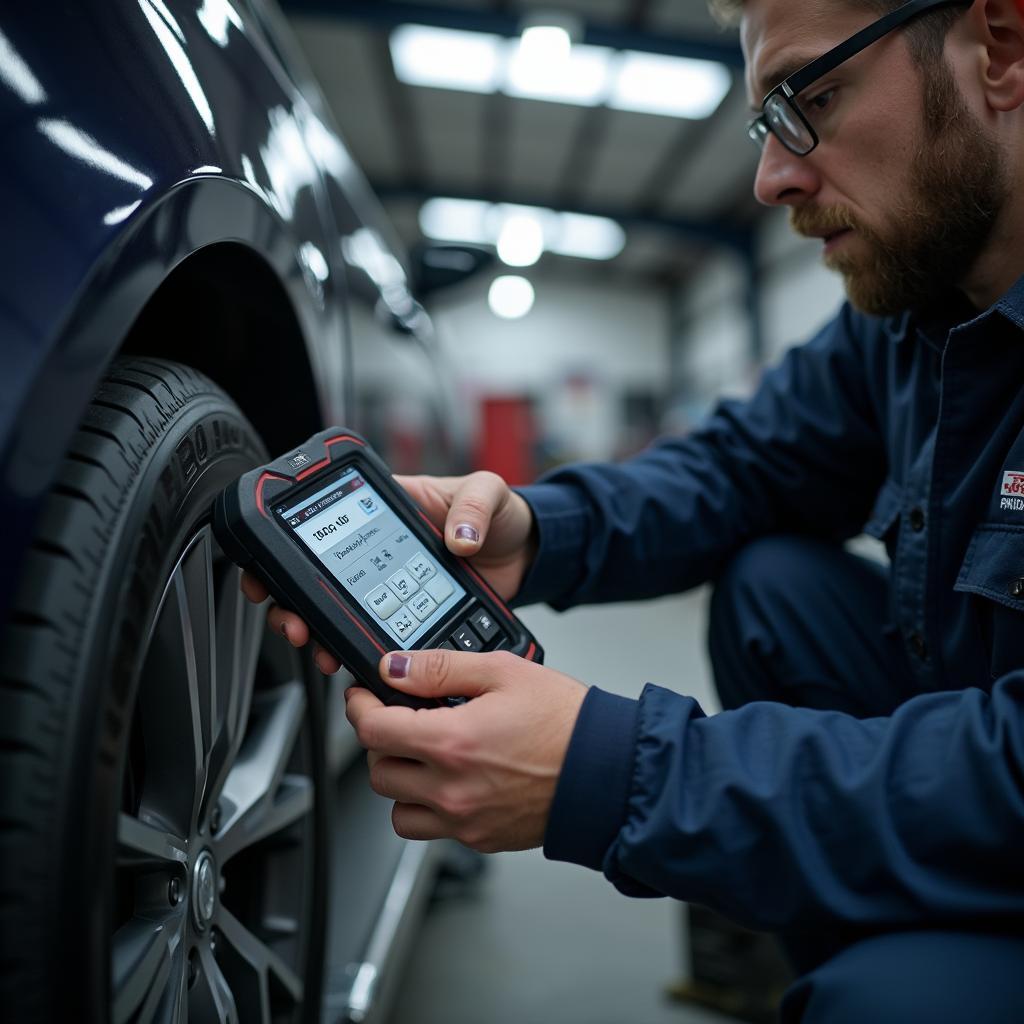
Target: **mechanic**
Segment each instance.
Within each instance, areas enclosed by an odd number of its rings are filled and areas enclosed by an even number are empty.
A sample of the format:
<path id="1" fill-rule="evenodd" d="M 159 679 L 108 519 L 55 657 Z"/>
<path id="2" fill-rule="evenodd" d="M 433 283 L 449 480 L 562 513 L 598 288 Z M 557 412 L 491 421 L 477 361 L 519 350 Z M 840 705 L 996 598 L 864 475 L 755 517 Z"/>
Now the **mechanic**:
<path id="1" fill-rule="evenodd" d="M 833 54 L 829 52 L 899 6 L 882 0 L 731 0 L 741 24 L 753 137 L 762 147 L 754 192 L 763 204 L 788 206 L 796 232 L 823 240 L 824 262 L 843 275 L 849 303 L 811 342 L 790 352 L 747 402 L 724 402 L 692 436 L 664 441 L 621 465 L 571 465 L 516 493 L 491 474 L 402 480 L 459 554 L 470 555 L 496 588 L 519 605 L 542 600 L 560 609 L 583 603 L 654 597 L 714 580 L 709 646 L 724 713 L 706 718 L 694 700 L 651 684 L 630 701 L 503 653 L 397 652 L 382 659 L 382 678 L 410 694 L 475 696 L 460 708 L 422 712 L 383 706 L 363 688 L 347 692 L 348 714 L 369 754 L 373 789 L 394 800 L 393 826 L 408 839 L 453 836 L 484 852 L 543 846 L 547 857 L 600 869 L 622 892 L 699 902 L 786 939 L 801 974 L 783 1001 L 783 1019 L 820 1022 L 1024 1020 L 1024 277 L 1024 27 L 1021 0 L 921 1 Z M 860 559 L 841 545 L 864 529 L 887 542 L 891 569 Z M 309 638 L 304 622 L 274 608 L 269 621 L 299 646 Z M 267 593 L 249 577 L 242 584 L 254 600 Z M 339 666 L 318 651 L 325 672 Z"/>

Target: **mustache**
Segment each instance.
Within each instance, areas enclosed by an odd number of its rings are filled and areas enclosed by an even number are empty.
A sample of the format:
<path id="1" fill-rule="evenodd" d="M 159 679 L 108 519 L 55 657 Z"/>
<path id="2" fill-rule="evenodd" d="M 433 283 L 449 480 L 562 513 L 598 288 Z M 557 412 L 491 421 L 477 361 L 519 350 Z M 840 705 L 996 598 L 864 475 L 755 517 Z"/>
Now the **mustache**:
<path id="1" fill-rule="evenodd" d="M 854 230 L 860 228 L 856 218 L 842 206 L 819 207 L 815 206 L 801 206 L 790 209 L 790 225 L 795 232 L 806 237 L 818 237 L 844 230 Z"/>

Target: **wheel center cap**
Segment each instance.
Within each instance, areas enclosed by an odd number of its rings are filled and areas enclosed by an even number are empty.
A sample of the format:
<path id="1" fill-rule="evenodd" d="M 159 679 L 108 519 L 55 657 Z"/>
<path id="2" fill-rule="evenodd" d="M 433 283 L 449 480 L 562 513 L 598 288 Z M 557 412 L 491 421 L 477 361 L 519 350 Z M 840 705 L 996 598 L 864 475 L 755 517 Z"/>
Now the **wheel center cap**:
<path id="1" fill-rule="evenodd" d="M 193 869 L 192 886 L 192 901 L 193 911 L 197 926 L 204 930 L 212 920 L 216 904 L 217 888 L 217 875 L 215 863 L 209 850 L 204 850 L 198 857 Z"/>

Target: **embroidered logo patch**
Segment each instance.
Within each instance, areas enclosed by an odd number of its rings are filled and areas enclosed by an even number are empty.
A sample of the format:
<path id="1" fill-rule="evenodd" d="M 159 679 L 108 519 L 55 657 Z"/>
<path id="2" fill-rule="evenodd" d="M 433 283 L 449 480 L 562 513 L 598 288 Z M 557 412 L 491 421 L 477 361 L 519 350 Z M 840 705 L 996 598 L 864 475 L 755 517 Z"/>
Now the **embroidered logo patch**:
<path id="1" fill-rule="evenodd" d="M 1000 494 L 1000 510 L 1007 509 L 1017 511 L 1024 511 L 1024 471 L 1008 471 L 1003 473 Z"/>

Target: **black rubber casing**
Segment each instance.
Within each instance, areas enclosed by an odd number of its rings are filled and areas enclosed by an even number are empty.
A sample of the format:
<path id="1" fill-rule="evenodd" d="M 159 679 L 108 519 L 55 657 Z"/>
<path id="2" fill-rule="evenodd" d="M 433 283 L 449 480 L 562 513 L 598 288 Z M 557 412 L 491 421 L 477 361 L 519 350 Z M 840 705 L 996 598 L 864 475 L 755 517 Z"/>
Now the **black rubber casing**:
<path id="1" fill-rule="evenodd" d="M 219 495 L 213 507 L 213 529 L 218 541 L 229 558 L 264 581 L 276 602 L 302 616 L 320 645 L 339 659 L 359 682 L 376 694 L 384 703 L 433 708 L 447 702 L 410 697 L 386 685 L 378 675 L 381 656 L 399 647 L 371 615 L 326 572 L 271 509 L 292 491 L 300 492 L 352 465 L 357 469 L 423 545 L 424 552 L 438 561 L 469 595 L 412 649 L 436 647 L 479 605 L 500 627 L 500 647 L 540 664 L 544 652 L 524 626 L 470 564 L 447 551 L 440 533 L 394 479 L 385 463 L 359 435 L 341 428 L 332 428 L 317 434 L 299 447 L 268 464 L 246 473 Z"/>

